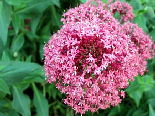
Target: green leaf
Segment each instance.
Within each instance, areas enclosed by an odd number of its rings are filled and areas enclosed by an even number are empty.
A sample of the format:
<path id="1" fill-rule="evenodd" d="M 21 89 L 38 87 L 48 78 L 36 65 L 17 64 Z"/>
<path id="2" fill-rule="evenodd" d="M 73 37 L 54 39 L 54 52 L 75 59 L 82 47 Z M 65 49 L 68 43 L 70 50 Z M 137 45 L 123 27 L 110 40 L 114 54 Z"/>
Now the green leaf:
<path id="1" fill-rule="evenodd" d="M 142 4 L 148 2 L 148 0 L 141 0 L 141 2 Z"/>
<path id="2" fill-rule="evenodd" d="M 0 92 L 0 99 L 3 99 L 6 95 L 7 94 L 1 91 Z"/>
<path id="3" fill-rule="evenodd" d="M 23 91 L 27 89 L 30 85 L 30 82 L 27 82 L 23 81 L 19 83 L 18 86 L 21 91 Z M 16 84 L 15 83 L 15 85 L 16 85 Z"/>
<path id="4" fill-rule="evenodd" d="M 148 7 L 147 10 L 148 11 L 144 14 L 145 18 L 150 19 L 154 17 L 155 17 L 155 15 L 154 11 L 152 7 Z"/>
<path id="5" fill-rule="evenodd" d="M 126 0 L 120 0 L 120 2 L 126 2 Z"/>
<path id="6" fill-rule="evenodd" d="M 0 37 L 0 60 L 2 55 L 2 54 L 4 50 L 4 47 L 2 39 Z"/>
<path id="7" fill-rule="evenodd" d="M 11 17 L 11 10 L 12 12 L 11 6 L 6 3 L 4 2 L 6 1 L 0 1 L 0 7 L 1 7 L 0 11 L 1 9 L 0 14 L 0 30 L 1 34 L 0 35 L 0 39 L 2 39 L 4 46 L 6 44 L 7 40 L 8 28 L 10 23 Z"/>
<path id="8" fill-rule="evenodd" d="M 155 27 L 155 17 L 151 19 L 148 19 L 149 23 L 154 27 Z"/>
<path id="9" fill-rule="evenodd" d="M 140 101 L 142 97 L 143 93 L 144 92 L 142 92 L 139 90 L 140 91 L 136 90 L 138 91 L 134 91 L 128 95 L 135 101 L 137 107 L 139 107 Z"/>
<path id="10" fill-rule="evenodd" d="M 129 4 L 136 10 L 139 10 L 143 7 L 141 5 L 141 1 L 139 0 L 131 0 Z"/>
<path id="11" fill-rule="evenodd" d="M 12 61 L 10 62 L 0 62 L 0 66 L 6 66 L 1 70 L 0 71 L 0 78 L 4 79 L 5 82 L 9 85 L 11 85 L 19 82 L 23 80 L 23 78 L 27 75 L 32 71 L 38 68 L 40 68 L 40 66 L 39 65 L 35 63 L 21 62 L 16 61 Z"/>
<path id="12" fill-rule="evenodd" d="M 8 101 L 4 99 L 0 100 L 0 107 L 8 103 Z"/>
<path id="13" fill-rule="evenodd" d="M 28 31 L 25 33 L 29 40 L 32 41 L 39 38 L 39 36 L 35 34 L 30 31 Z"/>
<path id="14" fill-rule="evenodd" d="M 131 82 L 131 84 L 126 90 L 126 91 L 131 98 L 135 101 L 137 107 L 139 107 L 139 104 L 143 94 L 143 90 L 140 88 L 140 84 L 138 83 L 138 79 L 136 78 L 138 78 L 137 76 L 133 82 Z"/>
<path id="15" fill-rule="evenodd" d="M 40 43 L 39 49 L 40 53 L 40 59 L 43 60 L 44 49 L 43 51 L 44 44 Z"/>
<path id="16" fill-rule="evenodd" d="M 47 88 L 46 86 L 47 89 L 46 90 L 51 98 L 51 95 L 55 101 L 56 98 L 58 93 L 58 90 L 56 88 L 54 83 L 52 84 L 46 84 Z M 52 91 L 52 92 L 51 93 L 51 91 Z"/>
<path id="17" fill-rule="evenodd" d="M 2 92 L 10 94 L 9 88 L 5 81 L 1 78 L 0 79 L 0 91 L 2 91 Z"/>
<path id="18" fill-rule="evenodd" d="M 153 109 L 151 104 L 147 104 L 149 105 L 149 116 L 155 116 L 155 113 Z"/>
<path id="19" fill-rule="evenodd" d="M 52 13 L 51 17 L 56 23 L 59 28 L 60 28 L 61 23 L 60 18 L 61 20 L 61 16 L 57 13 L 54 5 L 52 5 L 51 8 Z M 54 22 L 54 24 L 55 24 L 55 23 Z"/>
<path id="20" fill-rule="evenodd" d="M 132 116 L 132 115 L 134 111 L 133 107 L 129 110 L 128 111 L 126 115 L 127 116 Z"/>
<path id="21" fill-rule="evenodd" d="M 16 12 L 18 14 L 19 14 L 20 17 L 24 19 L 31 18 L 36 16 L 42 14 L 47 7 L 51 5 L 53 5 L 53 3 L 49 0 L 33 0 L 33 1 L 27 4 L 26 7 Z"/>
<path id="22" fill-rule="evenodd" d="M 31 62 L 32 56 L 31 54 L 30 57 L 29 55 L 25 62 Z"/>
<path id="23" fill-rule="evenodd" d="M 80 0 L 80 2 L 85 3 L 86 3 L 86 0 Z"/>
<path id="24" fill-rule="evenodd" d="M 139 14 L 133 19 L 135 24 L 136 22 L 140 28 L 141 27 L 143 30 L 143 31 L 148 32 L 148 30 L 146 26 L 146 21 L 143 15 L 141 14 Z"/>
<path id="25" fill-rule="evenodd" d="M 20 116 L 16 111 L 12 109 L 9 109 L 5 112 L 9 115 L 7 116 Z"/>
<path id="26" fill-rule="evenodd" d="M 33 33 L 34 35 L 36 31 L 36 29 L 37 27 L 42 16 L 42 15 L 43 14 L 39 15 L 31 19 L 31 29 Z"/>
<path id="27" fill-rule="evenodd" d="M 5 113 L 0 112 L 0 116 L 8 116 L 4 114 Z"/>
<path id="28" fill-rule="evenodd" d="M 0 1 L 0 15 L 2 13 L 3 7 L 3 1 Z"/>
<path id="29" fill-rule="evenodd" d="M 23 3 L 27 3 L 33 1 L 31 0 L 5 0 L 8 4 L 13 5 L 21 5 Z"/>
<path id="30" fill-rule="evenodd" d="M 46 38 L 50 38 L 48 37 L 47 36 L 51 35 L 50 34 L 50 31 L 51 21 L 47 23 L 48 24 L 44 26 L 41 32 L 41 35 L 46 35 L 46 37 Z M 43 38 L 42 36 L 41 38 Z"/>
<path id="31" fill-rule="evenodd" d="M 30 107 L 30 98 L 28 96 L 24 94 L 20 91 L 14 86 L 13 87 L 13 98 L 12 107 L 19 113 L 23 115 L 21 116 L 31 116 Z"/>
<path id="32" fill-rule="evenodd" d="M 49 116 L 49 112 L 48 101 L 47 100 L 43 95 L 37 88 L 34 83 L 32 83 L 34 94 L 33 100 L 34 104 L 35 107 L 39 116 Z"/>
<path id="33" fill-rule="evenodd" d="M 155 41 L 155 29 L 153 29 L 149 34 L 154 41 Z"/>
<path id="34" fill-rule="evenodd" d="M 110 114 L 109 112 L 108 116 L 114 116 L 118 115 L 118 114 L 120 111 L 121 110 L 119 105 L 111 109 Z"/>
<path id="35" fill-rule="evenodd" d="M 24 43 L 24 34 L 22 32 L 21 34 L 14 36 L 11 48 L 12 52 L 12 53 L 17 52 L 20 50 Z"/>
<path id="36" fill-rule="evenodd" d="M 148 99 L 155 98 L 155 91 L 154 93 L 155 88 L 155 84 L 154 83 L 154 87 L 153 87 L 148 91 L 145 92 L 146 98 Z"/>
<path id="37" fill-rule="evenodd" d="M 51 0 L 53 4 L 54 4 L 58 7 L 60 8 L 60 1 L 58 0 Z"/>
<path id="38" fill-rule="evenodd" d="M 4 114 L 6 114 L 8 116 L 20 116 L 15 110 L 7 107 L 3 108 L 0 109 L 1 110 L 2 110 Z M 9 107 L 10 107 L 10 106 L 9 105 Z M 1 116 L 1 115 L 0 114 L 0 116 Z"/>
<path id="39" fill-rule="evenodd" d="M 143 111 L 145 110 L 141 108 L 143 107 L 139 107 L 133 114 L 132 116 L 143 116 L 141 115 L 146 112 Z"/>
<path id="40" fill-rule="evenodd" d="M 149 98 L 147 102 L 153 106 L 151 107 L 154 107 L 155 109 L 155 98 L 151 98 L 150 100 Z"/>
<path id="41" fill-rule="evenodd" d="M 143 75 L 145 76 L 140 77 L 142 76 L 138 76 L 137 78 L 140 85 L 141 90 L 146 91 L 150 90 L 154 85 L 155 81 L 153 80 L 153 76 L 151 75 Z"/>
<path id="42" fill-rule="evenodd" d="M 21 21 L 17 14 L 14 13 L 12 17 L 12 23 L 15 30 L 16 34 L 18 33 L 21 25 Z"/>
<path id="43" fill-rule="evenodd" d="M 5 52 L 7 51 L 3 51 L 2 57 L 1 61 L 5 62 L 10 61 L 10 59 L 7 53 Z"/>
<path id="44" fill-rule="evenodd" d="M 106 0 L 102 0 L 103 3 L 108 4 L 108 1 Z M 85 0 L 85 2 L 86 2 L 86 1 Z"/>

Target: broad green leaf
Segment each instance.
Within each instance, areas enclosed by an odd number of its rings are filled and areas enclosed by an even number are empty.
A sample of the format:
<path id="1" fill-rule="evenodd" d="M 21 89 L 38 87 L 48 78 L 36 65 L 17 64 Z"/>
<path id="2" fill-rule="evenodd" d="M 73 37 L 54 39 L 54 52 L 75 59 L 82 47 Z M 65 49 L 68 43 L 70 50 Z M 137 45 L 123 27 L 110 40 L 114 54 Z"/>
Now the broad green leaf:
<path id="1" fill-rule="evenodd" d="M 155 91 L 154 93 L 155 88 L 155 84 L 154 83 L 154 87 L 153 87 L 148 91 L 144 92 L 147 99 L 155 98 Z"/>
<path id="2" fill-rule="evenodd" d="M 4 114 L 5 113 L 0 112 L 0 116 L 8 116 Z"/>
<path id="3" fill-rule="evenodd" d="M 42 14 L 47 7 L 53 4 L 50 0 L 33 0 L 33 1 L 28 3 L 25 7 L 25 8 L 22 9 L 16 12 L 18 14 L 19 14 L 20 17 L 24 19 L 35 17 L 37 15 L 38 15 Z"/>
<path id="4" fill-rule="evenodd" d="M 61 15 L 60 17 L 58 13 L 57 13 L 54 5 L 52 5 L 51 8 L 52 13 L 51 18 L 54 19 L 54 20 L 59 28 L 60 28 L 61 23 L 60 18 L 61 20 Z M 54 24 L 55 24 L 55 23 L 54 22 Z"/>
<path id="5" fill-rule="evenodd" d="M 6 95 L 7 94 L 1 91 L 0 92 L 0 99 L 3 99 Z"/>
<path id="6" fill-rule="evenodd" d="M 108 1 L 106 0 L 102 0 L 103 3 L 108 4 Z M 86 2 L 86 1 L 85 0 L 85 2 Z M 82 3 L 83 3 L 83 2 L 82 1 Z"/>
<path id="7" fill-rule="evenodd" d="M 153 106 L 151 107 L 154 107 L 155 109 L 155 98 L 151 98 L 150 100 L 149 98 L 147 102 Z"/>
<path id="8" fill-rule="evenodd" d="M 54 83 L 52 84 L 47 84 L 45 85 L 47 89 L 46 90 L 51 98 L 51 96 L 52 96 L 54 100 L 55 100 L 58 93 L 59 92 L 56 88 Z M 51 91 L 52 91 L 52 92 L 51 93 Z"/>
<path id="9" fill-rule="evenodd" d="M 148 19 L 148 21 L 154 28 L 155 26 L 155 17 L 151 19 Z"/>
<path id="10" fill-rule="evenodd" d="M 154 41 L 155 41 L 155 29 L 153 29 L 149 34 Z"/>
<path id="11" fill-rule="evenodd" d="M 5 109 L 3 106 L 0 110 L 3 111 L 4 114 L 6 114 L 6 116 L 20 116 L 14 109 L 8 108 L 11 106 L 7 107 L 5 105 Z M 1 116 L 1 115 L 0 114 L 0 116 Z"/>
<path id="12" fill-rule="evenodd" d="M 139 107 L 140 101 L 142 97 L 143 93 L 142 91 L 139 90 L 135 91 L 134 91 L 128 95 L 135 101 L 137 107 Z"/>
<path id="13" fill-rule="evenodd" d="M 6 113 L 9 115 L 7 116 L 20 116 L 16 111 L 12 109 L 8 109 Z"/>
<path id="14" fill-rule="evenodd" d="M 149 116 L 155 116 L 155 113 L 153 109 L 151 104 L 147 104 L 149 105 Z"/>
<path id="15" fill-rule="evenodd" d="M 154 85 L 155 81 L 153 79 L 153 75 L 143 75 L 145 76 L 140 77 L 142 76 L 138 76 L 137 78 L 140 85 L 141 90 L 146 91 L 150 90 Z"/>
<path id="16" fill-rule="evenodd" d="M 51 35 L 50 34 L 50 30 L 51 22 L 48 22 L 47 25 L 44 26 L 42 30 L 41 35 L 46 35 L 46 37 L 46 38 L 50 38 L 48 37 L 47 36 Z M 41 38 L 43 38 L 42 36 Z"/>
<path id="17" fill-rule="evenodd" d="M 8 4 L 13 5 L 21 5 L 23 3 L 27 3 L 33 1 L 31 0 L 5 0 Z"/>
<path id="18" fill-rule="evenodd" d="M 126 2 L 126 0 L 120 0 L 120 2 Z"/>
<path id="19" fill-rule="evenodd" d="M 31 116 L 30 107 L 30 98 L 26 95 L 24 94 L 20 91 L 14 86 L 13 87 L 13 92 L 12 90 L 13 94 L 13 100 L 12 105 L 13 109 L 14 109 L 19 113 L 23 115 L 21 116 Z"/>
<path id="20" fill-rule="evenodd" d="M 0 60 L 2 55 L 2 54 L 4 50 L 4 47 L 2 39 L 0 37 Z"/>
<path id="21" fill-rule="evenodd" d="M 0 35 L 0 39 L 2 39 L 4 46 L 6 44 L 7 40 L 8 29 L 10 22 L 11 18 L 11 14 L 12 10 L 10 5 L 9 5 L 4 1 L 0 1 L 0 7 L 3 7 L 1 8 L 0 9 L 0 13 L 1 11 L 0 16 L 0 30 L 1 34 Z"/>
<path id="22" fill-rule="evenodd" d="M 14 36 L 11 48 L 12 54 L 15 52 L 18 52 L 20 50 L 24 43 L 24 34 L 22 32 L 21 34 Z"/>
<path id="23" fill-rule="evenodd" d="M 86 3 L 86 0 L 80 0 L 80 2 L 85 3 Z"/>
<path id="24" fill-rule="evenodd" d="M 142 8 L 141 3 L 141 1 L 139 0 L 132 0 L 128 3 L 136 10 L 140 10 Z"/>
<path id="25" fill-rule="evenodd" d="M 0 107 L 8 103 L 8 101 L 4 99 L 0 100 Z"/>
<path id="26" fill-rule="evenodd" d="M 152 7 L 148 7 L 147 10 L 148 11 L 144 14 L 145 18 L 150 19 L 154 17 L 155 17 L 154 9 Z"/>
<path id="27" fill-rule="evenodd" d="M 45 74 L 44 70 L 43 72 L 43 67 L 39 67 L 41 68 L 38 68 L 32 71 L 29 75 L 25 77 L 23 81 L 28 82 L 28 83 L 31 82 L 38 82 L 42 83 L 45 82 L 45 77 L 46 79 Z"/>
<path id="28" fill-rule="evenodd" d="M 138 79 L 136 78 L 138 78 L 137 76 L 133 82 L 131 82 L 131 84 L 126 90 L 126 91 L 131 98 L 135 101 L 137 107 L 139 107 L 139 104 L 143 94 L 143 90 L 140 88 L 140 84 L 138 83 Z"/>
<path id="29" fill-rule="evenodd" d="M 5 81 L 1 78 L 0 79 L 0 91 L 2 91 L 2 92 L 10 94 L 9 88 Z"/>
<path id="30" fill-rule="evenodd" d="M 148 8 L 147 10 L 147 7 L 143 9 L 138 11 L 139 14 L 143 14 L 147 12 Z M 137 15 L 136 14 L 136 16 L 137 16 Z"/>
<path id="31" fill-rule="evenodd" d="M 49 112 L 48 101 L 47 100 L 43 95 L 37 88 L 33 82 L 32 84 L 34 93 L 33 102 L 35 107 L 37 111 L 37 114 L 40 116 L 49 116 Z"/>
<path id="32" fill-rule="evenodd" d="M 127 116 L 132 116 L 132 115 L 134 111 L 134 109 L 133 108 L 129 109 L 129 110 L 126 115 Z"/>
<path id="33" fill-rule="evenodd" d="M 3 52 L 2 56 L 1 61 L 6 62 L 10 61 L 10 59 L 6 51 L 3 51 Z"/>
<path id="34" fill-rule="evenodd" d="M 8 32 L 8 36 L 14 36 L 16 34 L 15 31 L 16 30 L 9 30 Z"/>
<path id="35" fill-rule="evenodd" d="M 149 1 L 147 0 L 141 0 L 142 5 L 143 3 L 147 3 Z"/>
<path id="36" fill-rule="evenodd" d="M 18 16 L 18 15 L 14 13 L 12 17 L 12 23 L 15 30 L 16 34 L 18 33 L 21 25 L 21 20 Z"/>
<path id="37" fill-rule="evenodd" d="M 51 0 L 53 4 L 54 4 L 58 7 L 60 8 L 60 0 Z"/>
<path id="38" fill-rule="evenodd" d="M 31 62 L 32 56 L 31 54 L 30 57 L 29 55 L 25 62 Z"/>
<path id="39" fill-rule="evenodd" d="M 32 41 L 39 38 L 39 36 L 35 34 L 30 31 L 28 31 L 25 33 L 29 40 Z"/>
<path id="40" fill-rule="evenodd" d="M 44 44 L 40 43 L 39 49 L 40 53 L 39 52 L 40 56 L 40 59 L 43 60 L 44 49 L 43 51 Z"/>
<path id="41" fill-rule="evenodd" d="M 35 34 L 37 27 L 42 16 L 42 14 L 37 16 L 33 18 L 32 18 L 30 22 L 31 22 L 31 29 L 33 33 L 34 34 Z"/>
<path id="42" fill-rule="evenodd" d="M 143 15 L 141 14 L 139 14 L 133 19 L 135 24 L 136 22 L 140 28 L 141 27 L 143 30 L 143 31 L 148 32 L 148 30 L 146 26 L 146 21 Z"/>
<path id="43" fill-rule="evenodd" d="M 143 113 L 145 113 L 144 109 L 141 108 L 143 107 L 139 107 L 136 111 L 135 110 L 132 116 L 142 116 Z"/>
<path id="44" fill-rule="evenodd" d="M 30 85 L 30 82 L 27 82 L 23 81 L 19 83 L 18 86 L 18 88 L 22 91 L 26 90 Z M 15 84 L 16 85 L 17 87 L 17 84 Z"/>
<path id="45" fill-rule="evenodd" d="M 0 78 L 4 79 L 5 82 L 9 85 L 11 85 L 19 82 L 23 80 L 25 76 L 26 76 L 32 71 L 38 68 L 40 68 L 40 66 L 39 65 L 35 63 L 21 62 L 16 61 L 12 61 L 10 62 L 0 62 L 0 66 L 6 66 L 1 70 L 0 71 Z"/>
<path id="46" fill-rule="evenodd" d="M 3 5 L 3 1 L 0 1 L 0 15 L 2 13 Z"/>
<path id="47" fill-rule="evenodd" d="M 0 66 L 0 70 L 1 70 L 6 66 Z"/>
<path id="48" fill-rule="evenodd" d="M 120 105 L 117 106 L 111 109 L 110 114 L 109 112 L 108 116 L 115 116 L 116 115 L 120 112 L 121 108 L 120 110 Z"/>

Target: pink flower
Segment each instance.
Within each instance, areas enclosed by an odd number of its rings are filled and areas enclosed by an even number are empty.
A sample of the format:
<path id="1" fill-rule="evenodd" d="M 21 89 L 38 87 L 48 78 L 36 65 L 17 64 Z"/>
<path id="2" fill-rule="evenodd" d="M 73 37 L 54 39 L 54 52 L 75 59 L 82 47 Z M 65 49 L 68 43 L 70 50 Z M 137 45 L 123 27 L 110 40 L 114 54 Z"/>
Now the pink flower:
<path id="1" fill-rule="evenodd" d="M 81 4 L 80 6 L 73 9 L 69 9 L 66 13 L 63 14 L 64 18 L 62 20 L 64 24 L 60 30 L 55 34 L 51 38 L 48 43 L 44 46 L 45 68 L 48 83 L 56 82 L 56 87 L 63 93 L 67 93 L 67 98 L 63 101 L 70 106 L 78 113 L 84 114 L 87 111 L 95 112 L 99 109 L 105 109 L 110 107 L 110 105 L 115 106 L 121 103 L 121 97 L 125 97 L 124 91 L 119 90 L 128 87 L 128 80 L 134 81 L 133 77 L 137 76 L 139 74 L 143 75 L 146 70 L 146 66 L 147 62 L 146 59 L 154 58 L 154 49 L 155 45 L 148 35 L 143 32 L 137 25 L 127 21 L 132 20 L 133 16 L 132 11 L 132 7 L 125 3 L 117 2 L 109 4 L 110 6 L 110 10 L 107 4 L 102 3 L 100 0 L 96 0 L 97 6 L 91 2 L 94 0 L 88 0 L 85 4 Z M 112 15 L 117 11 L 122 15 L 122 19 L 123 23 L 115 19 Z M 128 12 L 123 9 L 127 8 Z"/>

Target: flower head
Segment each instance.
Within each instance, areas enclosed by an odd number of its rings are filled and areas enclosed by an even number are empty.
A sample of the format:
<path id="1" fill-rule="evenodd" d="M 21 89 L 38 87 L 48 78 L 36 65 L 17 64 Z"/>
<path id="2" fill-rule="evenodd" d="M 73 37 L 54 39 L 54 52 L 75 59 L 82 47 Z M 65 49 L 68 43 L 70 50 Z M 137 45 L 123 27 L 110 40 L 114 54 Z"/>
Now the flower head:
<path id="1" fill-rule="evenodd" d="M 61 19 L 64 24 L 60 30 L 55 34 L 51 38 L 48 43 L 44 46 L 45 68 L 47 79 L 49 83 L 55 82 L 57 87 L 62 93 L 67 93 L 67 98 L 63 101 L 70 106 L 78 113 L 84 114 L 86 111 L 90 110 L 93 112 L 97 111 L 99 108 L 104 109 L 109 108 L 111 104 L 113 106 L 118 105 L 121 101 L 121 97 L 125 97 L 124 91 L 119 90 L 128 87 L 128 80 L 134 81 L 133 77 L 137 76 L 139 74 L 143 75 L 146 68 L 147 59 L 154 58 L 154 44 L 152 40 L 143 32 L 141 28 L 134 24 L 130 22 L 134 15 L 132 13 L 132 7 L 125 3 L 118 2 L 112 3 L 109 2 L 110 7 L 106 4 L 102 3 L 100 0 L 96 0 L 96 4 L 91 2 L 93 1 L 89 0 L 84 4 L 82 4 L 78 7 L 69 10 L 63 14 L 64 18 Z M 123 14 L 122 19 L 124 23 L 120 22 L 112 16 L 117 11 L 121 14 Z M 124 7 L 128 8 L 128 12 L 123 10 Z"/>

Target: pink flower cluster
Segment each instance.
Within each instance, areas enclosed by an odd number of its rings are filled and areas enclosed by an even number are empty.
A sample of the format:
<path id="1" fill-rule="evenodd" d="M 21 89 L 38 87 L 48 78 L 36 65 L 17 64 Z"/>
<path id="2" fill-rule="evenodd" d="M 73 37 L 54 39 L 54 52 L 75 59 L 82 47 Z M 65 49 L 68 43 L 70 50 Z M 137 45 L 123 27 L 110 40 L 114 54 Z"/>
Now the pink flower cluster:
<path id="1" fill-rule="evenodd" d="M 44 47 L 45 65 L 45 69 L 48 83 L 56 82 L 56 87 L 63 93 L 67 93 L 67 98 L 63 101 L 70 106 L 78 113 L 84 114 L 87 111 L 96 112 L 99 108 L 104 109 L 109 108 L 111 105 L 114 106 L 118 105 L 121 101 L 121 97 L 125 98 L 125 93 L 122 89 L 128 87 L 128 81 L 134 81 L 133 77 L 137 76 L 139 74 L 143 75 L 146 70 L 146 66 L 147 62 L 146 59 L 150 59 L 154 57 L 154 43 L 146 33 L 139 27 L 131 22 L 134 15 L 132 13 L 132 7 L 126 3 L 122 3 L 118 1 L 114 3 L 105 4 L 98 0 L 89 0 L 84 4 L 82 4 L 78 7 L 68 10 L 63 16 L 62 20 L 64 24 L 60 30 L 52 36 L 48 43 Z M 123 22 L 120 22 L 116 19 L 113 16 L 116 11 L 120 13 Z"/>

